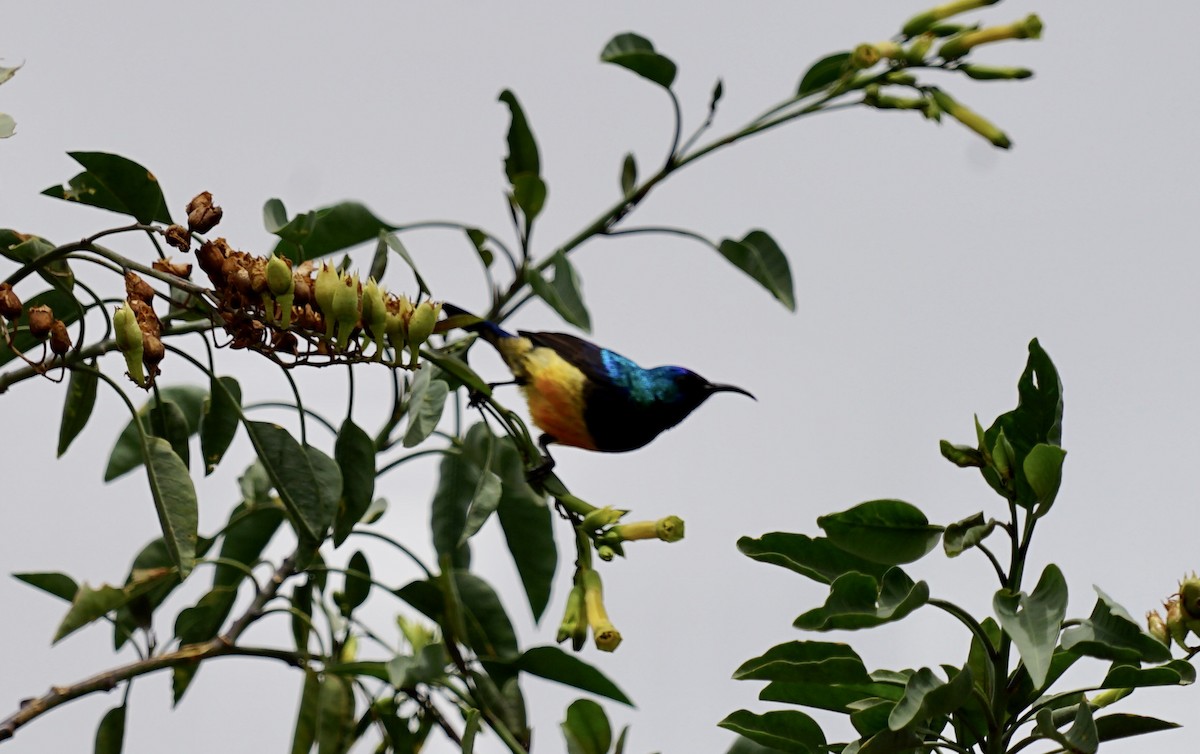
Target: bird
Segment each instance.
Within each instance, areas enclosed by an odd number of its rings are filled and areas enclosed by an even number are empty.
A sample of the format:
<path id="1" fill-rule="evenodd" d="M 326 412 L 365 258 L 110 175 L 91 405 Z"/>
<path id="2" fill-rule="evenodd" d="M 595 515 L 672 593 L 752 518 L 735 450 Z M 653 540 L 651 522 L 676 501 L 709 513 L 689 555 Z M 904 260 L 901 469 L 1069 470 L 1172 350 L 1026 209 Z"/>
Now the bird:
<path id="1" fill-rule="evenodd" d="M 460 328 L 477 333 L 497 350 L 525 394 L 532 422 L 544 433 L 539 440 L 547 469 L 554 466 L 547 445 L 556 444 L 609 453 L 631 451 L 645 446 L 665 430 L 673 428 L 716 392 L 735 392 L 757 400 L 749 391 L 734 385 L 711 383 L 691 370 L 678 366 L 642 367 L 623 355 L 567 333 L 518 331 L 515 335 L 448 302 L 442 309 L 451 318 L 470 318 Z"/>

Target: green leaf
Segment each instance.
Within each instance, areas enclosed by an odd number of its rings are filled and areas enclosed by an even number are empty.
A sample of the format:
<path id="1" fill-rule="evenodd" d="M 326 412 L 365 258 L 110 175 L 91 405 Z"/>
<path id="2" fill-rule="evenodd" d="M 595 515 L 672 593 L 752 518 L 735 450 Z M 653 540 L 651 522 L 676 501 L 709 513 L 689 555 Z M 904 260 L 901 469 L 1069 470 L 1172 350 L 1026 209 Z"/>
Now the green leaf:
<path id="1" fill-rule="evenodd" d="M 531 268 L 526 271 L 526 279 L 535 293 L 556 311 L 564 320 L 586 332 L 591 332 L 590 316 L 583 301 L 578 277 L 565 254 L 560 250 L 552 257 L 555 274 L 553 281 L 547 281 L 538 270 Z"/>
<path id="2" fill-rule="evenodd" d="M 206 475 L 211 474 L 220 462 L 235 436 L 241 416 L 242 392 L 239 384 L 232 376 L 212 377 L 210 384 L 210 393 L 202 405 L 199 433 L 201 449 Z"/>
<path id="3" fill-rule="evenodd" d="M 512 440 L 506 437 L 499 440 L 493 459 L 493 469 L 500 477 L 503 486 L 496 512 L 508 546 L 521 579 L 535 621 L 540 620 L 548 604 L 554 577 L 558 562 L 553 516 L 545 495 L 538 493 L 529 486 L 520 454 Z"/>
<path id="4" fill-rule="evenodd" d="M 278 199 L 271 199 L 264 207 L 264 220 L 268 231 L 280 238 L 273 252 L 296 263 L 329 255 L 376 239 L 382 231 L 392 231 L 395 227 L 378 218 L 365 206 L 356 202 L 342 202 L 298 215 L 287 222 L 284 206 Z"/>
<path id="5" fill-rule="evenodd" d="M 759 744 L 783 751 L 803 754 L 823 752 L 826 746 L 825 736 L 816 721 L 804 713 L 792 710 L 767 712 L 763 714 L 757 714 L 744 710 L 737 710 L 717 724 Z"/>
<path id="6" fill-rule="evenodd" d="M 739 680 L 763 680 L 810 684 L 870 684 L 871 680 L 859 655 L 847 644 L 810 641 L 793 641 L 775 646 L 762 655 L 745 662 L 734 672 L 733 678 Z"/>
<path id="7" fill-rule="evenodd" d="M 200 667 L 200 663 L 196 662 L 191 664 L 183 664 L 177 665 L 172 668 L 172 702 L 173 706 L 177 706 L 194 679 Z"/>
<path id="8" fill-rule="evenodd" d="M 622 194 L 625 198 L 631 198 L 637 186 L 637 167 L 635 158 L 632 153 L 627 153 L 623 160 L 620 176 L 620 186 Z"/>
<path id="9" fill-rule="evenodd" d="M 420 684 L 432 684 L 443 680 L 446 675 L 445 669 L 450 660 L 445 645 L 439 641 L 420 648 L 415 656 L 397 655 L 385 664 L 385 679 L 397 688 L 411 687 Z"/>
<path id="10" fill-rule="evenodd" d="M 955 557 L 966 550 L 976 546 L 993 532 L 997 522 L 993 519 L 985 520 L 982 511 L 972 516 L 949 525 L 945 529 L 943 536 L 943 548 L 948 557 Z"/>
<path id="11" fill-rule="evenodd" d="M 373 279 L 378 282 L 382 281 L 386 272 L 389 255 L 388 251 L 389 247 L 386 240 L 388 234 L 382 232 L 378 237 L 375 250 L 369 270 L 368 279 Z"/>
<path id="12" fill-rule="evenodd" d="M 31 264 L 44 255 L 57 249 L 55 244 L 39 236 L 21 233 L 11 229 L 0 229 L 0 255 L 23 266 Z M 37 273 L 53 287 L 68 292 L 72 291 L 75 281 L 73 273 L 65 258 L 60 258 L 38 267 Z"/>
<path id="13" fill-rule="evenodd" d="M 317 673 L 311 670 L 306 670 L 293 738 L 291 754 L 309 754 L 316 739 L 316 734 L 319 716 L 319 696 L 321 688 L 320 678 Z"/>
<path id="14" fill-rule="evenodd" d="M 1042 444 L 1061 446 L 1061 426 L 1063 407 L 1062 384 L 1056 369 L 1036 338 L 1029 345 L 1029 355 L 1026 366 L 1018 382 L 1018 407 L 997 418 L 984 434 L 984 447 L 993 447 L 1002 431 L 1014 450 L 1013 468 L 1018 470 L 1015 481 L 1019 505 L 1030 509 L 1037 503 L 1037 497 L 1024 473 L 1024 460 L 1035 445 Z"/>
<path id="15" fill-rule="evenodd" d="M 194 565 L 197 541 L 198 513 L 198 500 L 188 469 L 166 440 L 158 437 L 147 437 L 148 454 L 146 467 L 147 475 L 165 541 L 172 560 L 178 568 L 181 577 L 186 577 Z"/>
<path id="16" fill-rule="evenodd" d="M 357 551 L 351 558 L 346 570 L 344 588 L 338 603 L 342 614 L 348 618 L 356 608 L 366 601 L 371 589 L 371 571 L 366 556 L 361 551 Z"/>
<path id="17" fill-rule="evenodd" d="M 478 483 L 467 513 L 466 521 L 460 538 L 459 547 L 465 545 L 468 540 L 476 534 L 488 519 L 496 510 L 499 504 L 502 492 L 502 485 L 500 477 L 489 468 L 481 468 Z"/>
<path id="18" fill-rule="evenodd" d="M 817 61 L 805 72 L 798 86 L 797 95 L 802 97 L 825 88 L 841 79 L 849 70 L 850 52 L 838 52 L 827 56 Z"/>
<path id="19" fill-rule="evenodd" d="M 482 231 L 477 228 L 466 228 L 465 233 L 475 249 L 480 260 L 485 269 L 490 268 L 494 261 L 495 255 L 487 246 L 489 240 L 487 235 Z"/>
<path id="20" fill-rule="evenodd" d="M 600 60 L 605 63 L 611 63 L 625 68 L 665 88 L 670 89 L 677 73 L 677 67 L 670 59 L 656 52 L 651 42 L 645 38 L 633 33 L 622 33 L 612 38 L 601 51 Z"/>
<path id="21" fill-rule="evenodd" d="M 164 580 L 173 577 L 176 573 L 171 569 L 162 568 L 140 573 L 137 579 L 127 584 L 122 589 L 105 584 L 96 589 L 84 584 L 74 593 L 71 606 L 59 626 L 52 641 L 56 643 L 77 630 L 99 619 L 152 589 Z"/>
<path id="22" fill-rule="evenodd" d="M 1070 729 L 1064 733 L 1059 732 L 1053 722 L 1053 712 L 1049 709 L 1043 708 L 1036 716 L 1036 732 L 1041 735 L 1060 744 L 1065 750 L 1078 754 L 1092 754 L 1097 751 L 1099 742 L 1097 727 L 1093 719 L 1089 705 L 1085 703 L 1077 704 L 1074 722 Z"/>
<path id="23" fill-rule="evenodd" d="M 796 308 L 794 286 L 788 261 L 786 256 L 772 237 L 764 231 L 755 229 L 751 231 L 739 241 L 724 238 L 716 249 L 734 265 L 759 283 L 788 309 L 794 312 Z"/>
<path id="24" fill-rule="evenodd" d="M 335 463 L 326 457 L 332 469 L 324 464 L 319 474 L 312 461 L 316 452 L 312 447 L 304 448 L 281 426 L 265 422 L 245 421 L 245 427 L 258 456 L 298 530 L 315 540 L 320 540 L 333 520 L 341 490 L 341 479 Z M 337 486 L 331 486 L 336 476 Z"/>
<path id="25" fill-rule="evenodd" d="M 1027 596 L 1023 591 L 1015 594 L 1006 589 L 999 590 L 993 598 L 993 608 L 1002 627 L 1012 637 L 1035 689 L 1041 689 L 1045 683 L 1066 611 L 1068 598 L 1067 584 L 1059 568 L 1052 564 L 1046 566 L 1033 592 Z"/>
<path id="26" fill-rule="evenodd" d="M 1113 714 L 1094 719 L 1098 735 L 1098 740 L 1101 742 L 1182 727 L 1178 724 L 1159 719 L 1131 714 Z"/>
<path id="27" fill-rule="evenodd" d="M 841 683 L 832 684 L 822 683 L 802 683 L 782 681 L 775 681 L 768 684 L 759 694 L 759 698 L 764 701 L 774 701 L 850 714 L 858 708 L 857 703 L 867 699 L 876 698 L 896 702 L 903 696 L 904 684 L 889 684 L 872 682 L 859 684 Z"/>
<path id="28" fill-rule="evenodd" d="M 97 395 L 98 377 L 95 371 L 97 362 L 93 359 L 89 364 L 89 369 L 71 369 L 60 427 L 57 451 L 57 455 L 61 457 L 86 424 L 93 410 Z"/>
<path id="29" fill-rule="evenodd" d="M 469 644 L 481 658 L 497 658 L 503 660 L 510 660 L 518 657 L 519 649 L 514 629 L 498 596 L 489 584 L 481 578 L 465 571 L 457 571 L 455 575 L 456 586 L 463 605 Z"/>
<path id="30" fill-rule="evenodd" d="M 68 602 L 73 601 L 78 590 L 78 586 L 74 579 L 67 575 L 59 572 L 26 572 L 24 573 L 14 573 L 13 577 L 38 589 Z"/>
<path id="31" fill-rule="evenodd" d="M 742 537 L 737 544 L 739 551 L 756 560 L 784 567 L 824 584 L 832 584 L 838 577 L 850 572 L 857 572 L 881 580 L 889 567 L 848 553 L 824 538 L 812 538 L 802 534 L 776 532 L 766 534 L 757 539 Z"/>
<path id="32" fill-rule="evenodd" d="M 515 633 L 501 602 L 493 589 L 481 578 L 463 570 L 456 570 L 454 574 L 454 586 L 459 598 L 466 635 L 458 638 L 473 648 L 482 659 L 506 661 L 513 661 L 519 654 Z M 441 622 L 445 619 L 446 596 L 437 580 L 418 580 L 410 583 L 396 591 L 396 595 L 433 620 Z"/>
<path id="33" fill-rule="evenodd" d="M 342 754 L 348 750 L 353 741 L 351 737 L 355 720 L 355 700 L 349 681 L 344 677 L 327 673 L 322 677 L 318 694 L 318 711 L 317 732 L 318 754 Z"/>
<path id="34" fill-rule="evenodd" d="M 881 584 L 870 576 L 853 572 L 845 574 L 834 581 L 825 605 L 802 614 L 792 623 L 795 627 L 806 630 L 827 630 L 868 628 L 902 619 L 929 600 L 929 587 L 924 581 L 914 584 L 908 576 L 898 568 L 892 568 L 885 575 Z"/>
<path id="35" fill-rule="evenodd" d="M 1128 612 L 1097 587 L 1098 598 L 1090 617 L 1080 625 L 1069 628 L 1063 632 L 1061 641 L 1063 649 L 1090 656 L 1126 663 L 1162 663 L 1171 660 L 1171 653 L 1169 648 L 1141 629 L 1140 624 L 1132 619 Z"/>
<path id="36" fill-rule="evenodd" d="M 116 442 L 110 455 L 104 476 L 104 481 L 111 481 L 140 466 L 144 461 L 139 436 L 132 419 L 123 429 Z M 188 435 L 196 433 L 199 429 L 204 402 L 209 395 L 204 389 L 194 386 L 167 386 L 159 389 L 158 393 L 163 401 L 176 404 L 186 420 Z M 152 434 L 156 434 L 159 428 L 148 420 L 150 412 L 157 404 L 157 398 L 152 396 L 139 410 L 138 414 L 145 429 Z"/>
<path id="37" fill-rule="evenodd" d="M 420 273 L 413 259 L 400 239 L 393 233 L 383 233 L 382 230 L 380 234 L 382 242 L 390 249 L 400 256 L 413 273 L 420 292 L 427 295 L 430 295 L 430 290 L 424 279 Z"/>
<path id="38" fill-rule="evenodd" d="M 1037 505 L 1035 514 L 1041 516 L 1048 512 L 1058 493 L 1061 483 L 1063 462 L 1067 452 L 1058 446 L 1040 443 L 1031 448 L 1023 463 L 1024 476 L 1033 492 Z"/>
<path id="39" fill-rule="evenodd" d="M 537 145 L 522 108 L 513 92 L 506 89 L 499 95 L 499 100 L 507 105 L 510 111 L 511 121 L 507 136 L 509 153 L 504 162 L 506 175 L 511 183 L 515 184 L 517 176 L 524 174 L 540 176 L 540 160 Z"/>
<path id="40" fill-rule="evenodd" d="M 123 749 L 126 714 L 126 707 L 122 705 L 111 709 L 103 716 L 96 731 L 94 753 L 99 754 L 120 754 Z"/>
<path id="41" fill-rule="evenodd" d="M 607 754 L 612 743 L 612 732 L 608 719 L 600 705 L 590 700 L 580 699 L 572 703 L 568 708 L 565 721 L 561 724 L 569 754 Z"/>
<path id="42" fill-rule="evenodd" d="M 738 736 L 725 754 L 777 754 L 781 751 L 775 748 L 767 747 L 762 745 L 742 736 Z"/>
<path id="43" fill-rule="evenodd" d="M 43 305 L 51 307 L 57 318 L 69 325 L 80 319 L 82 308 L 80 303 L 70 294 L 56 288 L 38 294 L 23 302 L 27 310 L 32 307 Z M 18 352 L 33 356 L 41 352 L 43 342 L 36 339 L 25 328 L 14 334 L 11 339 Z M 0 337 L 0 367 L 18 357 L 17 353 L 12 350 L 4 340 Z"/>
<path id="44" fill-rule="evenodd" d="M 465 566 L 470 554 L 459 546 L 466 525 L 467 515 L 480 475 L 479 469 L 460 451 L 450 450 L 441 458 L 439 482 L 433 497 L 431 516 L 431 526 L 434 548 L 439 558 L 450 557 L 460 566 Z"/>
<path id="45" fill-rule="evenodd" d="M 154 587 L 132 598 L 117 610 L 113 624 L 114 650 L 120 650 L 139 628 L 146 630 L 153 628 L 153 614 L 181 583 L 171 554 L 163 537 L 158 537 L 145 545 L 138 553 L 131 564 L 125 583 L 127 587 L 143 580 L 146 574 L 169 569 L 172 575 L 157 581 Z M 205 557 L 215 540 L 199 536 L 196 548 L 196 557 Z"/>
<path id="46" fill-rule="evenodd" d="M 166 401 L 152 407 L 149 413 L 147 429 L 156 436 L 166 440 L 174 452 L 184 464 L 185 468 L 190 466 L 189 431 L 188 422 L 179 406 L 170 401 Z"/>
<path id="47" fill-rule="evenodd" d="M 348 417 L 339 430 L 333 454 L 341 473 L 342 485 L 335 519 L 333 540 L 336 548 L 344 541 L 354 526 L 360 522 L 374 498 L 376 471 L 376 458 L 374 440 Z M 424 368 L 422 372 L 433 371 Z"/>
<path id="48" fill-rule="evenodd" d="M 1194 683 L 1196 676 L 1195 668 L 1186 660 L 1174 659 L 1161 666 L 1142 668 L 1126 664 L 1116 664 L 1109 670 L 1100 688 L 1113 689 L 1130 689 L 1143 687 L 1177 685 L 1182 686 Z"/>
<path id="49" fill-rule="evenodd" d="M 922 668 L 911 676 L 905 689 L 904 697 L 892 708 L 888 720 L 889 729 L 896 731 L 921 727 L 929 721 L 948 715 L 961 707 L 970 700 L 972 677 L 970 670 L 965 668 L 955 674 L 948 682 L 944 682 L 928 668 Z"/>
<path id="50" fill-rule="evenodd" d="M 74 152 L 68 154 L 86 170 L 71 179 L 68 186 L 52 186 L 43 191 L 43 195 L 93 206 L 134 217 L 139 223 L 148 224 L 155 222 L 168 224 L 172 222 L 163 193 L 156 177 L 143 166 L 126 158 L 113 154 L 98 152 Z"/>
<path id="51" fill-rule="evenodd" d="M 433 378 L 434 369 L 420 369 L 414 378 L 409 392 L 407 413 L 409 420 L 403 439 L 403 447 L 411 448 L 421 444 L 436 428 L 441 419 L 449 392 L 449 387 L 445 380 Z"/>
<path id="52" fill-rule="evenodd" d="M 916 561 L 932 550 L 937 544 L 942 532 L 942 527 L 929 524 L 924 514 L 915 506 L 899 500 L 877 500 L 864 503 L 843 512 L 819 517 L 817 523 L 824 530 L 833 544 L 854 555 L 886 565 L 898 565 Z"/>
<path id="53" fill-rule="evenodd" d="M 554 681 L 632 706 L 631 700 L 608 678 L 596 668 L 555 646 L 543 646 L 529 649 L 520 656 L 514 664 L 517 669 L 545 679 Z"/>
<path id="54" fill-rule="evenodd" d="M 548 188 L 546 184 L 539 176 L 528 173 L 523 173 L 514 177 L 512 181 L 512 199 L 525 215 L 527 225 L 532 223 L 544 208 L 548 193 Z"/>
<path id="55" fill-rule="evenodd" d="M 240 563 L 251 568 L 257 564 L 262 553 L 282 523 L 284 510 L 276 504 L 259 506 L 240 503 L 231 513 L 224 532 L 220 556 L 222 560 Z M 217 563 L 214 568 L 212 587 L 237 587 L 247 576 L 243 570 L 227 563 Z"/>
<path id="56" fill-rule="evenodd" d="M 232 609 L 236 596 L 236 590 L 229 587 L 216 587 L 202 596 L 195 605 L 181 611 L 175 620 L 174 634 L 181 646 L 209 641 L 215 637 Z"/>

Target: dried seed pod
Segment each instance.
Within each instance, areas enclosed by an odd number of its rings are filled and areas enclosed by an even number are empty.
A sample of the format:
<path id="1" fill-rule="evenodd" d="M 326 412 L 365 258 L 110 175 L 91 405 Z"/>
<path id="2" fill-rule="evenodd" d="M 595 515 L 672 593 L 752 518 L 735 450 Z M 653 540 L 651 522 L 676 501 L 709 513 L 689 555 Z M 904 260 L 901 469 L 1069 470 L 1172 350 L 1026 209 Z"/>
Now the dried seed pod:
<path id="1" fill-rule="evenodd" d="M 226 259 L 226 253 L 227 246 L 223 238 L 215 241 L 206 241 L 196 253 L 198 263 L 201 269 L 208 274 L 214 284 L 220 285 L 224 282 L 223 266 Z"/>
<path id="2" fill-rule="evenodd" d="M 55 319 L 52 309 L 48 306 L 44 305 L 32 307 L 28 310 L 29 331 L 33 336 L 39 340 L 44 340 L 49 334 L 53 323 Z"/>
<path id="3" fill-rule="evenodd" d="M 171 274 L 184 279 L 190 278 L 193 267 L 191 263 L 185 262 L 177 262 L 169 258 L 154 261 L 151 266 L 157 270 Z"/>
<path id="4" fill-rule="evenodd" d="M 23 307 L 19 298 L 12 289 L 8 282 L 0 283 L 0 316 L 5 319 L 14 321 L 20 318 L 23 312 Z"/>
<path id="5" fill-rule="evenodd" d="M 172 225 L 167 228 L 165 235 L 166 242 L 171 246 L 183 252 L 189 251 L 191 242 L 191 232 L 179 225 Z"/>
<path id="6" fill-rule="evenodd" d="M 165 348 L 160 338 L 156 335 L 148 333 L 144 333 L 143 338 L 143 351 L 142 360 L 147 369 L 148 374 L 151 380 L 162 371 L 157 367 L 165 355 Z"/>
<path id="7" fill-rule="evenodd" d="M 65 323 L 61 320 L 55 319 L 52 324 L 50 332 L 50 345 L 51 351 L 57 355 L 61 356 L 67 353 L 70 349 L 72 344 L 70 336 Z"/>
<path id="8" fill-rule="evenodd" d="M 151 305 L 138 299 L 129 299 L 128 304 L 135 315 L 137 324 L 142 332 L 151 334 L 157 337 L 161 336 L 161 323 Z"/>
<path id="9" fill-rule="evenodd" d="M 205 191 L 199 194 L 190 201 L 186 208 L 188 215 L 188 223 L 191 230 L 198 233 L 206 233 L 218 224 L 224 214 L 220 207 L 213 204 L 213 198 L 210 192 Z"/>
<path id="10" fill-rule="evenodd" d="M 147 303 L 152 301 L 155 293 L 152 287 L 142 278 L 133 271 L 125 271 L 125 285 L 127 298 L 140 300 Z"/>
<path id="11" fill-rule="evenodd" d="M 305 275 L 298 272 L 293 274 L 293 282 L 294 304 L 298 306 L 304 306 L 308 304 L 312 301 L 312 291 L 310 278 Z"/>

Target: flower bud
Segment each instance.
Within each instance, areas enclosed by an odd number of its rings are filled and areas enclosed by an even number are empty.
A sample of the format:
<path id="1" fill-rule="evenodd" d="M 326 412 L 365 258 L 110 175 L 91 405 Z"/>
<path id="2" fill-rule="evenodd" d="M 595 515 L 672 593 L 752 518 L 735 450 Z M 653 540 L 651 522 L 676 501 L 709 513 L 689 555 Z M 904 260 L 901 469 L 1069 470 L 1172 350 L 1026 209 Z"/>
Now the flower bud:
<path id="1" fill-rule="evenodd" d="M 143 335 L 132 310 L 127 303 L 116 309 L 113 316 L 114 336 L 118 348 L 124 355 L 129 377 L 140 386 L 145 384 L 145 378 L 142 364 L 143 348 Z"/>
<path id="2" fill-rule="evenodd" d="M 615 557 L 617 553 L 613 547 L 608 545 L 602 545 L 597 548 L 597 555 L 605 562 L 611 562 Z"/>
<path id="3" fill-rule="evenodd" d="M 1002 428 L 992 448 L 992 465 L 1001 477 L 1005 479 L 1011 479 L 1013 472 L 1012 467 L 1015 457 L 1015 451 L 1005 435 Z"/>
<path id="4" fill-rule="evenodd" d="M 51 351 L 57 355 L 61 356 L 67 353 L 70 349 L 72 344 L 69 333 L 65 324 L 62 320 L 55 319 L 51 327 L 50 336 L 50 345 Z"/>
<path id="5" fill-rule="evenodd" d="M 589 568 L 581 571 L 581 579 L 584 591 L 584 603 L 588 623 L 592 630 L 595 646 L 602 651 L 613 652 L 620 643 L 622 637 L 610 620 L 604 607 L 602 586 L 599 575 L 595 570 Z"/>
<path id="6" fill-rule="evenodd" d="M 962 105 L 939 89 L 932 89 L 932 96 L 940 109 L 989 141 L 995 146 L 1006 149 L 1011 148 L 1011 142 L 1005 134 L 993 124 L 978 114 Z"/>
<path id="7" fill-rule="evenodd" d="M 568 638 L 572 638 L 572 646 L 575 651 L 580 651 L 586 639 L 588 626 L 584 603 L 584 589 L 577 583 L 568 594 L 563 618 L 556 635 L 556 642 L 561 643 Z"/>
<path id="8" fill-rule="evenodd" d="M 19 298 L 15 293 L 9 283 L 5 282 L 0 283 L 0 317 L 10 321 L 14 321 L 20 318 L 23 313 L 23 306 Z"/>
<path id="9" fill-rule="evenodd" d="M 906 60 L 911 64 L 920 64 L 924 62 L 935 38 L 933 34 L 928 31 L 919 35 L 910 45 L 905 54 Z"/>
<path id="10" fill-rule="evenodd" d="M 267 263 L 265 273 L 267 286 L 275 298 L 273 306 L 278 310 L 276 320 L 281 328 L 286 329 L 290 326 L 295 287 L 291 268 L 285 260 L 273 254 Z"/>
<path id="11" fill-rule="evenodd" d="M 902 33 L 909 38 L 926 31 L 942 20 L 968 11 L 994 4 L 1000 0 L 955 0 L 916 15 L 906 22 L 902 28 Z"/>
<path id="12" fill-rule="evenodd" d="M 611 506 L 606 506 L 602 508 L 596 508 L 587 513 L 583 518 L 579 526 L 586 531 L 593 531 L 614 524 L 620 520 L 629 511 L 616 509 Z"/>
<path id="13" fill-rule="evenodd" d="M 206 233 L 218 224 L 222 218 L 223 212 L 219 206 L 213 205 L 213 198 L 210 192 L 205 191 L 194 197 L 188 204 L 186 208 L 188 219 L 189 228 L 193 231 L 201 234 Z"/>
<path id="14" fill-rule="evenodd" d="M 51 307 L 44 305 L 40 305 L 29 308 L 28 313 L 29 331 L 32 336 L 39 340 L 45 340 L 48 336 L 55 318 Z"/>
<path id="15" fill-rule="evenodd" d="M 1035 14 L 1031 14 L 1023 20 L 1006 25 L 986 28 L 967 32 L 948 39 L 938 51 L 938 55 L 948 62 L 962 57 L 978 45 L 1013 39 L 1040 39 L 1043 26 L 1040 18 Z"/>
<path id="16" fill-rule="evenodd" d="M 971 78 L 977 80 L 1019 80 L 1033 77 L 1033 71 L 1027 68 L 1009 67 L 995 67 L 970 64 L 964 64 L 956 68 Z"/>
<path id="17" fill-rule="evenodd" d="M 356 635 L 350 634 L 343 645 L 340 654 L 339 658 L 341 662 L 346 663 L 354 662 L 357 658 L 358 646 L 358 639 Z"/>
<path id="18" fill-rule="evenodd" d="M 869 68 L 878 63 L 882 56 L 879 48 L 875 45 L 865 43 L 857 46 L 851 54 L 849 64 L 852 68 L 861 70 Z"/>

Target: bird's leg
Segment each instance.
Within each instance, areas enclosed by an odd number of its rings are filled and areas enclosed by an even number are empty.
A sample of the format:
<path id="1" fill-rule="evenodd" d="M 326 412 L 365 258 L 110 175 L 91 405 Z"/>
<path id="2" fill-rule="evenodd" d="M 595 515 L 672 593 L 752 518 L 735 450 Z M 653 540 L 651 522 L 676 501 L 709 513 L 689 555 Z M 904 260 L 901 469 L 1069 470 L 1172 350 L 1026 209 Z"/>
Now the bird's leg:
<path id="1" fill-rule="evenodd" d="M 543 453 L 543 462 L 527 472 L 526 477 L 530 483 L 535 483 L 544 480 L 548 474 L 552 471 L 555 466 L 555 462 L 550 453 L 547 446 L 556 441 L 554 437 L 548 434 L 542 434 L 539 439 L 538 443 Z"/>

